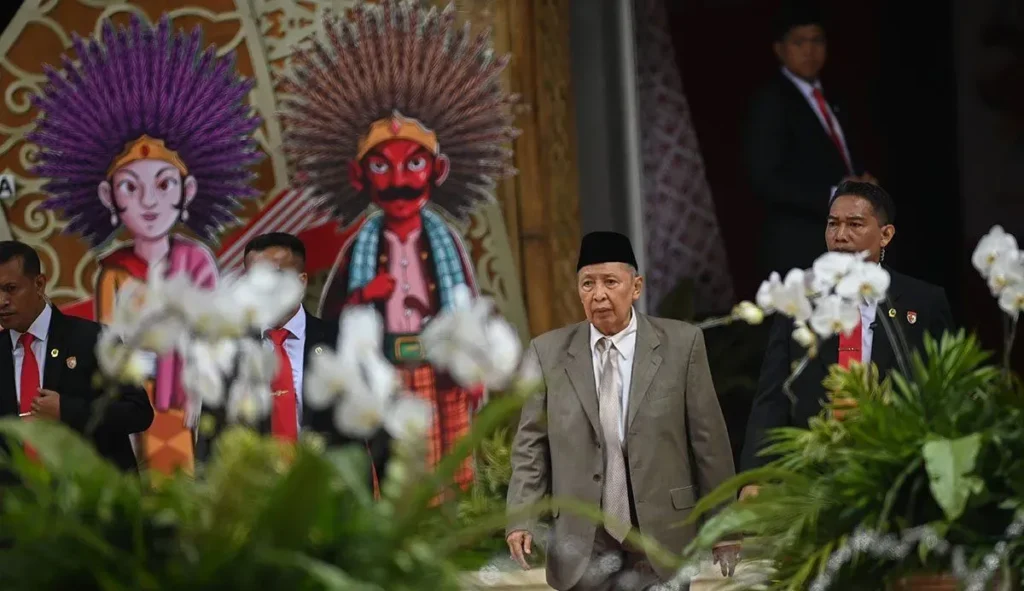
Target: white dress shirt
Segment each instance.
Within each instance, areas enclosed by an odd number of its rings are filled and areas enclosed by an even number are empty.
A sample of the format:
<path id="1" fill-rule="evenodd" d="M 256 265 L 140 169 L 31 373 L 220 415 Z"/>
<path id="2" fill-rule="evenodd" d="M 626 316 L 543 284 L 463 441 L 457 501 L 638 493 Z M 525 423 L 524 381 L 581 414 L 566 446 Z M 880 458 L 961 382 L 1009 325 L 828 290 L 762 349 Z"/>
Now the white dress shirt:
<path id="1" fill-rule="evenodd" d="M 803 96 L 825 130 L 826 134 L 831 135 L 828 124 L 824 115 L 819 108 L 814 93 L 815 88 L 823 93 L 823 87 L 818 79 L 812 84 L 794 74 L 783 66 L 782 72 L 797 88 Z M 852 162 L 843 130 L 831 107 L 826 100 L 825 105 L 831 119 L 836 134 L 842 147 L 845 162 Z M 834 191 L 834 186 L 830 196 Z"/>
<path id="2" fill-rule="evenodd" d="M 877 306 L 862 304 L 860 306 L 862 338 L 861 353 L 861 363 L 865 365 L 869 364 L 871 360 L 873 337 L 873 329 L 872 325 L 875 320 L 877 310 Z"/>
<path id="3" fill-rule="evenodd" d="M 293 381 L 296 394 L 298 429 L 301 433 L 303 407 L 302 400 L 305 346 L 306 338 L 306 314 L 304 307 L 300 306 L 296 313 L 281 327 L 287 329 L 292 335 L 285 340 L 283 346 L 291 365 Z M 269 344 L 270 342 L 264 330 L 264 338 Z"/>
<path id="4" fill-rule="evenodd" d="M 46 342 L 52 315 L 51 305 L 47 303 L 44 309 L 30 326 L 27 332 L 34 337 L 31 347 L 37 362 L 39 373 L 39 383 L 42 388 L 43 381 L 43 373 L 45 362 L 47 358 Z M 18 342 L 23 333 L 10 329 L 10 336 L 12 343 L 12 350 L 14 365 L 14 376 L 17 399 L 20 406 L 21 398 L 21 373 L 25 355 L 24 350 Z"/>
<path id="5" fill-rule="evenodd" d="M 636 342 L 637 320 L 635 309 L 631 309 L 631 318 L 626 328 L 618 333 L 610 337 L 620 358 L 619 367 L 622 388 L 621 397 L 621 407 L 619 431 L 620 442 L 624 441 L 626 419 L 628 415 L 630 388 Z M 605 336 L 591 323 L 590 330 L 590 339 L 595 377 L 595 384 L 600 388 L 601 356 L 597 346 L 598 341 Z"/>

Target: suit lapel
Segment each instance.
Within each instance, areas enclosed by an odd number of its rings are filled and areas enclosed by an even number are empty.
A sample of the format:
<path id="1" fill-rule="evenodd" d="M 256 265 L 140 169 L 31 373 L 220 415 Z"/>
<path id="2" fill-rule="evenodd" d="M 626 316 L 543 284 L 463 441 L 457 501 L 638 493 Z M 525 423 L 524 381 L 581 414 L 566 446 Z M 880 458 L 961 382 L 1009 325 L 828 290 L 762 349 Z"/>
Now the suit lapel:
<path id="1" fill-rule="evenodd" d="M 832 154 L 842 162 L 845 169 L 846 165 L 845 160 L 820 119 L 818 107 L 812 104 L 797 85 L 784 74 L 780 72 L 779 75 L 782 79 L 792 102 L 801 105 L 796 111 L 802 113 L 803 125 L 809 127 L 813 126 L 817 131 L 816 135 L 819 139 L 823 150 L 831 150 L 825 153 Z M 835 104 L 826 97 L 826 102 L 832 111 L 833 119 L 841 125 L 842 124 L 837 113 Z M 846 129 L 844 126 L 844 135 Z"/>
<path id="2" fill-rule="evenodd" d="M 823 365 L 827 374 L 829 366 L 830 367 L 838 362 L 838 336 L 832 336 L 819 343 L 818 358 Z M 801 346 L 801 351 L 803 350 Z"/>
<path id="3" fill-rule="evenodd" d="M 662 357 L 655 351 L 661 343 L 655 333 L 654 328 L 646 316 L 638 314 L 636 341 L 628 406 L 628 419 L 626 423 L 626 431 L 630 428 L 647 393 L 662 361 Z"/>
<path id="4" fill-rule="evenodd" d="M 57 310 L 55 306 L 51 306 L 51 317 L 44 354 L 44 359 L 40 361 L 44 364 L 44 368 L 42 388 L 58 391 L 58 383 L 67 358 L 65 319 L 64 315 Z"/>
<path id="5" fill-rule="evenodd" d="M 0 334 L 0 416 L 17 416 L 19 413 L 14 372 L 13 355 L 10 330 L 2 330 Z"/>
<path id="6" fill-rule="evenodd" d="M 567 351 L 566 371 L 581 404 L 596 433 L 601 433 L 597 391 L 594 371 L 593 356 L 589 340 L 589 324 L 584 322 L 579 324 Z"/>
<path id="7" fill-rule="evenodd" d="M 894 348 L 885 331 L 880 315 L 885 314 L 888 318 L 889 310 L 896 310 L 896 303 L 902 294 L 902 284 L 895 274 L 890 273 L 891 281 L 886 300 L 880 302 L 876 311 L 876 319 L 873 330 L 871 360 L 878 368 L 883 376 L 894 364 Z M 900 319 L 898 315 L 890 319 L 893 324 L 899 323 Z"/>
<path id="8" fill-rule="evenodd" d="M 306 310 L 306 319 L 305 338 L 303 346 L 303 372 L 302 388 L 303 392 L 299 393 L 302 398 L 302 410 L 301 423 L 304 427 L 309 428 L 314 413 L 305 403 L 305 393 L 307 386 L 306 374 L 308 375 L 314 358 L 323 353 L 323 346 L 328 340 L 327 328 L 324 322 L 312 315 Z"/>

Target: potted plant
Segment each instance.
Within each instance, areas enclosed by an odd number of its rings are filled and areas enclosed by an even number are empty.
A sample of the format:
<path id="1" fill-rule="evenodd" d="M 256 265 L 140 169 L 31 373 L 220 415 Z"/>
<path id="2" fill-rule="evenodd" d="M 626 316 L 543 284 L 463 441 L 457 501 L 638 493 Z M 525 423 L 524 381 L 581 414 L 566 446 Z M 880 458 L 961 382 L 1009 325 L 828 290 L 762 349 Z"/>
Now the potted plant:
<path id="1" fill-rule="evenodd" d="M 213 459 L 196 479 L 180 474 L 160 481 L 121 473 L 97 455 L 86 440 L 58 423 L 0 420 L 0 432 L 14 442 L 31 442 L 40 461 L 28 461 L 18 444 L 0 462 L 19 477 L 20 485 L 2 490 L 0 504 L 0 588 L 13 590 L 78 589 L 258 589 L 456 590 L 465 585 L 460 570 L 473 543 L 503 527 L 504 506 L 496 516 L 482 508 L 461 522 L 446 508 L 432 502 L 464 459 L 506 423 L 533 388 L 532 369 L 519 366 L 520 347 L 513 328 L 494 314 L 489 302 L 460 293 L 455 308 L 435 318 L 423 336 L 434 361 L 460 380 L 485 383 L 492 391 L 503 390 L 476 418 L 470 434 L 428 474 L 421 442 L 430 417 L 426 406 L 401 392 L 392 368 L 380 355 L 381 321 L 372 309 L 355 309 L 345 314 L 338 349 L 318 355 L 307 377 L 306 402 L 312 406 L 340 405 L 336 426 L 356 436 L 384 425 L 396 442 L 378 501 L 366 482 L 366 452 L 360 448 L 323 449 L 322 439 L 308 435 L 292 446 L 259 436 L 240 425 L 227 430 L 218 440 Z M 145 285 L 125 286 L 119 294 L 113 324 L 105 329 L 97 349 L 103 377 L 111 384 L 141 380 L 142 351 L 178 351 L 184 360 L 186 386 L 195 403 L 226 407 L 228 420 L 241 423 L 258 420 L 269 406 L 269 383 L 275 361 L 253 332 L 296 305 L 303 292 L 296 276 L 257 266 L 243 277 L 203 293 L 181 276 L 166 280 L 157 268 Z"/>
<path id="2" fill-rule="evenodd" d="M 980 243 L 973 259 L 1007 316 L 1007 340 L 1002 363 L 994 362 L 975 337 L 962 332 L 926 339 L 923 352 L 902 351 L 901 370 L 883 378 L 874 368 L 854 365 L 848 370 L 833 366 L 824 387 L 857 400 L 856 410 L 840 422 L 826 410 L 804 429 L 788 428 L 776 430 L 765 453 L 779 458 L 763 468 L 741 474 L 701 500 L 690 519 L 696 519 L 725 502 L 730 504 L 705 524 L 690 551 L 695 552 L 726 536 L 744 535 L 744 559 L 756 566 L 732 582 L 735 588 L 812 589 L 974 590 L 1016 588 L 1024 573 L 1024 390 L 1007 365 L 1017 318 L 1024 302 L 1024 263 L 1015 240 L 996 226 Z M 815 315 L 825 295 L 812 295 L 809 302 L 800 301 L 806 285 L 801 277 L 787 296 L 781 282 L 767 282 L 758 301 L 792 312 L 813 305 Z M 759 495 L 736 502 L 738 489 L 754 482 L 762 484 Z M 890 340 L 900 343 L 899 326 L 885 325 Z M 814 355 L 814 333 L 799 335 L 808 345 L 808 356 Z M 768 294 L 774 289 L 780 296 L 776 301 Z"/>

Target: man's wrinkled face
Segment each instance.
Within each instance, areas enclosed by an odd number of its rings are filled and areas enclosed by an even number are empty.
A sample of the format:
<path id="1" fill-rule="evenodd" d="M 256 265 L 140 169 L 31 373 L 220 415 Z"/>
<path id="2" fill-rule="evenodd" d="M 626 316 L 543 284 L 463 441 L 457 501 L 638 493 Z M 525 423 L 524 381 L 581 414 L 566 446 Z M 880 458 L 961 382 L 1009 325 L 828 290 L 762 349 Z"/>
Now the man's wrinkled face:
<path id="1" fill-rule="evenodd" d="M 868 251 L 868 261 L 879 262 L 881 249 L 887 246 L 893 238 L 895 231 L 894 226 L 880 220 L 869 200 L 855 195 L 843 195 L 835 199 L 830 209 L 825 235 L 828 251 L 855 253 Z"/>
<path id="2" fill-rule="evenodd" d="M 442 183 L 449 173 L 449 159 L 442 154 L 434 155 L 431 151 L 414 141 L 402 139 L 394 139 L 380 144 L 367 153 L 360 162 L 353 162 L 350 166 L 350 181 L 357 190 L 369 192 L 372 202 L 382 209 L 387 217 L 394 219 L 407 219 L 419 213 L 429 200 L 431 187 Z"/>
<path id="3" fill-rule="evenodd" d="M 603 334 L 611 336 L 621 331 L 629 324 L 632 305 L 640 296 L 643 279 L 634 273 L 631 267 L 622 263 L 602 263 L 583 267 L 578 274 L 578 292 L 588 320 Z"/>
<path id="4" fill-rule="evenodd" d="M 827 51 L 825 33 L 821 26 L 813 24 L 794 27 L 790 30 L 781 42 L 775 42 L 774 49 L 776 54 L 781 63 L 792 73 L 801 78 L 810 82 L 817 80 L 825 64 Z"/>
<path id="5" fill-rule="evenodd" d="M 16 257 L 0 265 L 0 324 L 5 328 L 14 330 L 25 333 L 46 306 L 45 294 L 46 277 L 41 273 L 33 277 L 24 273 L 22 257 Z"/>

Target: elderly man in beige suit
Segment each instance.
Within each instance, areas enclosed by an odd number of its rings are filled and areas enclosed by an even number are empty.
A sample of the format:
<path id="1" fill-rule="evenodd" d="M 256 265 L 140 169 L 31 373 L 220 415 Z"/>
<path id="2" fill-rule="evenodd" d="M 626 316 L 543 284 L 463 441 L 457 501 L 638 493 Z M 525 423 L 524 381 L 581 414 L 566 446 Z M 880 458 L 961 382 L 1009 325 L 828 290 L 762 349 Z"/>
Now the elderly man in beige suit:
<path id="1" fill-rule="evenodd" d="M 547 581 L 554 589 L 582 591 L 649 588 L 674 576 L 671 570 L 651 562 L 624 538 L 633 529 L 656 540 L 670 551 L 680 553 L 695 535 L 695 526 L 679 527 L 699 498 L 735 474 L 727 429 L 712 382 L 701 330 L 690 324 L 638 314 L 632 309 L 643 288 L 629 238 L 616 232 L 597 232 L 583 238 L 578 266 L 578 289 L 588 321 L 551 331 L 534 339 L 527 352 L 540 366 L 545 388 L 525 405 L 512 450 L 512 476 L 508 495 L 509 523 L 507 538 L 512 557 L 528 569 L 536 523 L 515 517 L 524 508 L 547 497 L 569 498 L 600 506 L 606 519 L 603 525 L 565 511 L 553 510 L 553 536 L 547 551 Z M 716 556 L 731 569 L 738 558 L 737 547 L 717 547 Z"/>

